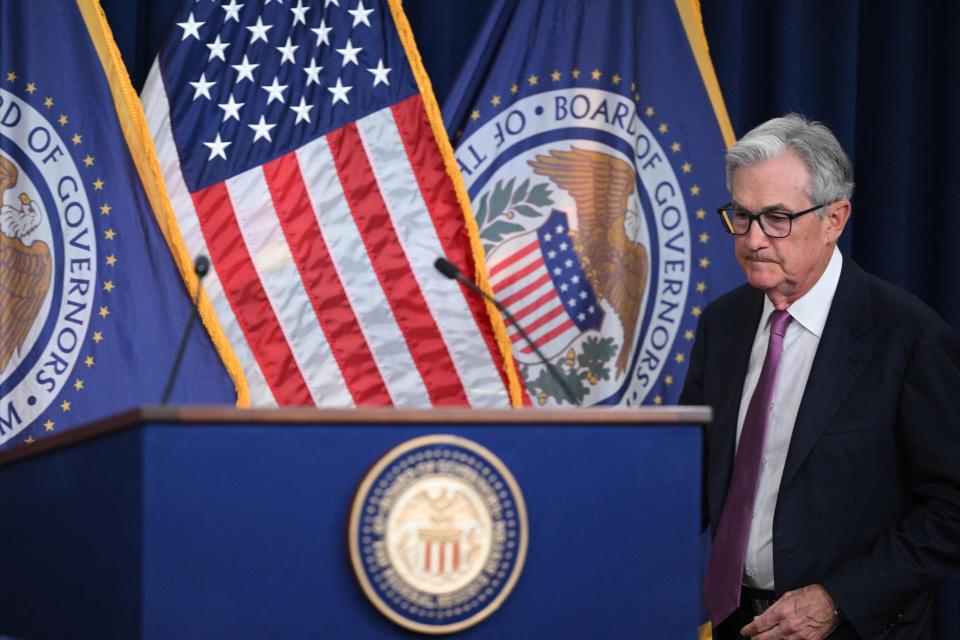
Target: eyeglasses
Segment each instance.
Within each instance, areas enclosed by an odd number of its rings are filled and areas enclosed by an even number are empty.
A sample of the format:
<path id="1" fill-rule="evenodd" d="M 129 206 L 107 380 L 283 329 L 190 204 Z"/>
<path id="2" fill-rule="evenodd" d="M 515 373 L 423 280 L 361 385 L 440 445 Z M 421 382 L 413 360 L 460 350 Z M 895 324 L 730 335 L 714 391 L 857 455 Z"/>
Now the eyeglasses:
<path id="1" fill-rule="evenodd" d="M 722 221 L 724 229 L 732 235 L 746 235 L 749 231 L 751 225 L 755 219 L 762 230 L 768 237 L 777 238 L 782 238 L 787 236 L 791 233 L 793 220 L 799 217 L 831 204 L 827 203 L 820 204 L 800 212 L 792 213 L 781 211 L 767 211 L 757 214 L 751 212 L 738 206 L 731 202 L 717 209 Z"/>

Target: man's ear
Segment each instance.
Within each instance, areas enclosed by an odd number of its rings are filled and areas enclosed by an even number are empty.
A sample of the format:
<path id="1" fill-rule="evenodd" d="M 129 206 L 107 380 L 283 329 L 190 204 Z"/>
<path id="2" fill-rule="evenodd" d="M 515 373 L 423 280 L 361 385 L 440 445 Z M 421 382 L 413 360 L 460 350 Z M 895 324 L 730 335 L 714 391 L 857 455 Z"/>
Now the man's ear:
<path id="1" fill-rule="evenodd" d="M 836 243 L 843 231 L 850 217 L 852 210 L 851 204 L 849 200 L 839 200 L 827 205 L 827 212 L 825 216 L 828 238 L 831 242 Z"/>

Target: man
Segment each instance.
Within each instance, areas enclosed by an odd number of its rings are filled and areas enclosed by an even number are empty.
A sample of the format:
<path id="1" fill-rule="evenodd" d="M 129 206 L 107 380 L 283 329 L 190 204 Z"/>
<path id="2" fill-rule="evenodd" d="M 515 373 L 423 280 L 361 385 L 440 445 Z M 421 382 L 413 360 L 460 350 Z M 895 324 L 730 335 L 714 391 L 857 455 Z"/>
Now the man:
<path id="1" fill-rule="evenodd" d="M 717 210 L 725 229 L 733 235 L 736 255 L 749 283 L 716 300 L 702 313 L 681 403 L 712 405 L 715 417 L 706 434 L 706 505 L 715 540 L 704 583 L 704 599 L 718 638 L 888 638 L 896 640 L 930 638 L 931 588 L 960 564 L 960 340 L 936 314 L 914 297 L 865 272 L 835 248 L 852 211 L 853 168 L 835 137 L 825 126 L 791 115 L 766 122 L 743 137 L 726 155 L 727 179 L 733 202 Z M 914 212 L 883 211 L 874 215 L 903 215 L 905 224 L 921 224 Z"/>

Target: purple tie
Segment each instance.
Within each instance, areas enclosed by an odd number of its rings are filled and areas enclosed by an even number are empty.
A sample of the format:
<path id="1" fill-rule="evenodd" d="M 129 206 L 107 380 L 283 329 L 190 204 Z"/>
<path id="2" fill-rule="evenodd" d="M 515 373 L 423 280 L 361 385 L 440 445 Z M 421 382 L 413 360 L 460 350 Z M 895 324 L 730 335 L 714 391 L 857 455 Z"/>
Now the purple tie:
<path id="1" fill-rule="evenodd" d="M 775 310 L 771 317 L 769 342 L 759 378 L 746 413 L 735 457 L 731 481 L 719 522 L 705 576 L 703 592 L 705 605 L 715 626 L 724 621 L 739 605 L 746 550 L 752 518 L 770 406 L 773 394 L 774 383 L 783 347 L 784 337 L 792 316 L 785 310 Z"/>

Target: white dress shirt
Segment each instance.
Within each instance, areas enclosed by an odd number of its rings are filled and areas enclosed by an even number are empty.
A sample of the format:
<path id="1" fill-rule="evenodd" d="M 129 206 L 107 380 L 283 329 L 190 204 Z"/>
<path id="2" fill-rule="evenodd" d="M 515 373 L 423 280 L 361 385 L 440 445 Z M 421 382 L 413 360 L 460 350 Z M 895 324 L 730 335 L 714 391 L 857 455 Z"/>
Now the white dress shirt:
<path id="1" fill-rule="evenodd" d="M 787 329 L 772 396 L 752 521 L 746 551 L 743 584 L 760 589 L 774 590 L 774 566 L 772 530 L 780 483 L 795 422 L 807 381 L 840 276 L 843 258 L 835 247 L 829 263 L 821 277 L 807 293 L 787 308 L 792 320 Z M 757 383 L 768 346 L 770 317 L 774 308 L 770 299 L 765 297 L 763 309 L 754 340 L 740 404 L 737 431 L 738 443 L 749 403 Z"/>

